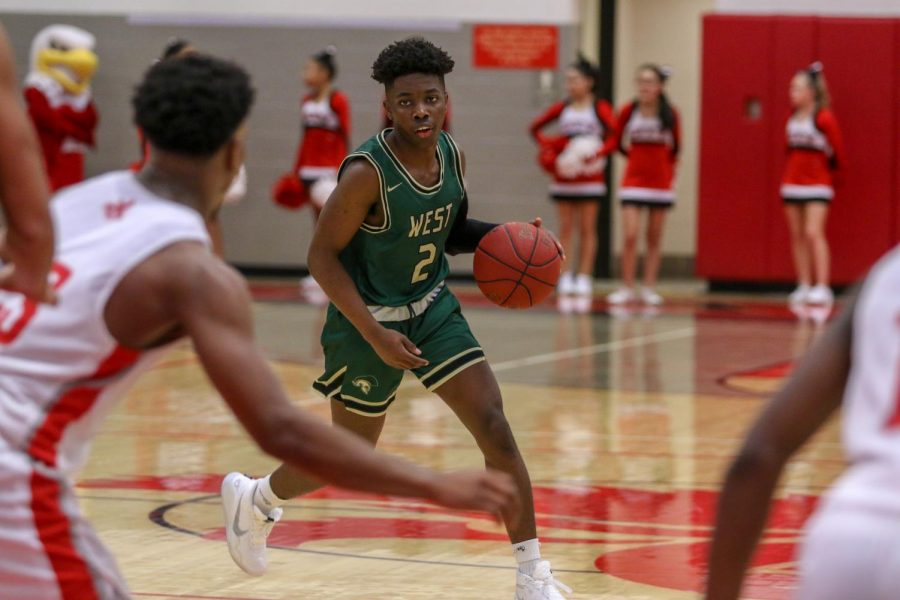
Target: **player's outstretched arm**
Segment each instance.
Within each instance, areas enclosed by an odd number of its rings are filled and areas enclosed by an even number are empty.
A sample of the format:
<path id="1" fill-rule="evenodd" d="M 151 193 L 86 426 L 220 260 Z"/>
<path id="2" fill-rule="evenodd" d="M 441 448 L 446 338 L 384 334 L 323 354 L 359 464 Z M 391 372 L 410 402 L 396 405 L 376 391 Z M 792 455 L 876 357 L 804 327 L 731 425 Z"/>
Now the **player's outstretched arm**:
<path id="1" fill-rule="evenodd" d="M 445 475 L 422 468 L 402 459 L 377 453 L 357 436 L 330 426 L 290 405 L 286 394 L 254 341 L 249 294 L 243 279 L 223 263 L 206 256 L 186 269 L 168 302 L 177 315 L 177 320 L 192 340 L 205 371 L 243 426 L 265 452 L 325 482 L 355 490 L 431 499 L 452 508 L 482 510 L 498 515 L 504 510 L 515 509 L 515 489 L 510 478 L 496 472 L 463 472 Z"/>
<path id="2" fill-rule="evenodd" d="M 728 471 L 720 499 L 709 565 L 706 600 L 738 600 L 745 572 L 765 524 L 772 494 L 786 461 L 821 427 L 840 405 L 850 367 L 853 311 L 855 302 L 850 302 L 832 326 L 810 350 L 786 385 L 773 399 L 751 429 L 741 450 Z"/>
<path id="3" fill-rule="evenodd" d="M 380 198 L 380 183 L 373 167 L 363 160 L 356 160 L 345 167 L 337 186 L 321 213 L 308 254 L 308 265 L 311 273 L 334 304 L 387 364 L 395 368 L 410 369 L 425 366 L 429 363 L 420 357 L 421 353 L 406 336 L 382 326 L 373 318 L 353 281 L 340 261 L 339 256 L 372 212 Z"/>
<path id="4" fill-rule="evenodd" d="M 5 32 L 0 26 L 0 196 L 7 227 L 0 245 L 0 258 L 5 264 L 0 270 L 0 288 L 20 292 L 37 301 L 53 301 L 53 294 L 47 279 L 53 257 L 54 237 L 48 204 L 49 194 L 47 178 L 34 130 L 22 107 L 17 88 L 12 52 Z"/>

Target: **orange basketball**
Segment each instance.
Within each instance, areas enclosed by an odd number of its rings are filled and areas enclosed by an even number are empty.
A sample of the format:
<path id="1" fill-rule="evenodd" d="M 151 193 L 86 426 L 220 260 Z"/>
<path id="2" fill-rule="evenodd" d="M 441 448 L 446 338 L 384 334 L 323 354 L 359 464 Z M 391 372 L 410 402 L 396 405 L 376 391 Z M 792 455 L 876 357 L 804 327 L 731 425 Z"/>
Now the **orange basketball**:
<path id="1" fill-rule="evenodd" d="M 542 229 L 528 223 L 515 222 L 501 225 L 492 230 L 480 242 L 474 255 L 474 277 L 482 293 L 494 303 L 507 308 L 528 308 L 543 301 L 555 288 L 561 272 L 562 259 L 553 237 Z"/>

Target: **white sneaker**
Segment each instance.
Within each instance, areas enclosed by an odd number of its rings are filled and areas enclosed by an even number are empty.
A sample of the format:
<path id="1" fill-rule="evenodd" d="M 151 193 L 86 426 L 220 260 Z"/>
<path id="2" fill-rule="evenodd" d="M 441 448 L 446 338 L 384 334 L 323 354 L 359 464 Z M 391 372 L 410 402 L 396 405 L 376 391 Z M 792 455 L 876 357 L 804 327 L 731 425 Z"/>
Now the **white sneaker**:
<path id="1" fill-rule="evenodd" d="M 833 293 L 829 287 L 823 284 L 819 284 L 811 288 L 806 297 L 806 303 L 813 305 L 831 305 L 834 300 Z"/>
<path id="2" fill-rule="evenodd" d="M 559 280 L 557 286 L 557 294 L 561 296 L 564 295 L 570 295 L 574 293 L 575 283 L 573 276 L 570 272 L 563 272 Z"/>
<path id="3" fill-rule="evenodd" d="M 574 294 L 581 297 L 591 297 L 593 294 L 593 280 L 591 276 L 587 274 L 578 274 L 574 283 Z"/>
<path id="4" fill-rule="evenodd" d="M 267 571 L 266 540 L 274 525 L 281 517 L 283 513 L 282 508 L 276 508 L 267 516 L 254 504 L 253 498 L 258 482 L 236 471 L 227 475 L 222 482 L 221 491 L 228 549 L 235 563 L 248 574 L 255 576 L 262 576 Z"/>
<path id="5" fill-rule="evenodd" d="M 533 576 L 529 576 L 521 572 L 517 572 L 517 583 L 515 600 L 565 600 L 565 597 L 559 591 L 563 591 L 570 595 L 573 590 L 554 579 L 549 561 L 540 561 L 536 566 Z"/>
<path id="6" fill-rule="evenodd" d="M 789 295 L 789 304 L 794 305 L 805 303 L 812 288 L 807 284 L 799 284 L 797 288 Z"/>
<path id="7" fill-rule="evenodd" d="M 664 301 L 662 297 L 651 288 L 643 287 L 640 293 L 642 302 L 649 306 L 658 306 L 662 305 Z"/>
<path id="8" fill-rule="evenodd" d="M 614 305 L 620 305 L 627 304 L 634 301 L 636 299 L 636 295 L 632 289 L 626 287 L 622 287 L 607 296 L 607 303 Z"/>

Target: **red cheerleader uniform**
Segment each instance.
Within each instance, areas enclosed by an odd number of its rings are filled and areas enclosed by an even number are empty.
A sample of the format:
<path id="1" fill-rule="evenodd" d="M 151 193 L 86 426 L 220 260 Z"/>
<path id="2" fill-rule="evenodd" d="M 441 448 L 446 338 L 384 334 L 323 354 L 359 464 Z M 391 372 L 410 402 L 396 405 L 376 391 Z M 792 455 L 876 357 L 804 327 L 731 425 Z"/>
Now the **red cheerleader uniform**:
<path id="1" fill-rule="evenodd" d="M 302 101 L 301 108 L 302 137 L 294 167 L 294 171 L 308 188 L 317 180 L 323 178 L 336 178 L 338 169 L 348 152 L 350 133 L 350 107 L 348 98 L 344 93 L 335 90 L 326 99 L 318 100 L 312 95 L 305 96 Z"/>
<path id="2" fill-rule="evenodd" d="M 676 164 L 680 146 L 680 116 L 673 106 L 674 123 L 671 129 L 665 127 L 658 116 L 649 117 L 642 114 L 635 103 L 631 102 L 621 109 L 618 125 L 619 137 L 619 150 L 629 159 L 619 191 L 619 199 L 624 204 L 670 207 L 675 203 L 673 184 Z"/>
<path id="3" fill-rule="evenodd" d="M 793 116 L 788 119 L 786 126 L 787 148 L 787 160 L 782 178 L 781 193 L 783 200 L 787 203 L 801 203 L 815 201 L 829 202 L 834 197 L 833 182 L 835 173 L 845 162 L 844 150 L 840 131 L 834 115 L 829 109 L 821 109 L 814 114 L 801 118 Z"/>
<path id="4" fill-rule="evenodd" d="M 551 197 L 555 200 L 582 200 L 595 199 L 605 194 L 607 190 L 604 171 L 571 177 L 563 177 L 555 167 L 555 158 L 564 151 L 569 141 L 576 136 L 593 136 L 602 142 L 602 147 L 597 153 L 596 158 L 604 157 L 614 150 L 616 137 L 616 124 L 612 106 L 602 98 L 592 107 L 574 108 L 568 100 L 555 103 L 533 121 L 529 129 L 531 134 L 541 147 L 541 165 L 554 176 L 554 180 L 549 187 Z M 542 133 L 542 129 L 556 121 L 560 136 L 548 136 Z"/>

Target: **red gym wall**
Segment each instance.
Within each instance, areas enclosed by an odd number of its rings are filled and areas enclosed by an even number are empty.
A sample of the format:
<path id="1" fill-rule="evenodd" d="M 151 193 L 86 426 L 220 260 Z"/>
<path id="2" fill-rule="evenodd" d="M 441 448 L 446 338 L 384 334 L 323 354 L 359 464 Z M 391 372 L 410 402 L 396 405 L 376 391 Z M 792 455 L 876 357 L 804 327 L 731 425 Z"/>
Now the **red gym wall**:
<path id="1" fill-rule="evenodd" d="M 789 115 L 788 88 L 792 74 L 816 60 L 822 60 L 832 97 L 832 106 L 842 130 L 849 159 L 829 217 L 828 233 L 833 255 L 833 283 L 852 283 L 900 239 L 900 179 L 895 175 L 900 157 L 900 105 L 900 19 L 872 19 L 711 15 L 704 18 L 697 274 L 714 281 L 785 282 L 794 280 L 788 233 L 778 189 L 785 156 L 784 125 Z M 757 100 L 762 110 L 755 117 L 748 113 L 747 105 Z"/>

